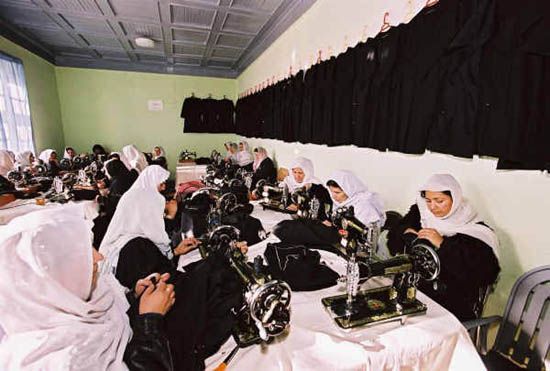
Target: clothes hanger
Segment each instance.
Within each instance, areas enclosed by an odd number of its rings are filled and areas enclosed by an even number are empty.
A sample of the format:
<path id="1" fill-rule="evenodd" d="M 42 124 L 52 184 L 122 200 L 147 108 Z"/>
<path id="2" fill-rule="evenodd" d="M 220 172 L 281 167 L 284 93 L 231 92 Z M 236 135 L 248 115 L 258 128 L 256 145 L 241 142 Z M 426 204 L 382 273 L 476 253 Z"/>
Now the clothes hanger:
<path id="1" fill-rule="evenodd" d="M 386 32 L 389 28 L 390 30 L 391 26 L 389 22 L 389 12 L 385 12 L 384 14 L 382 28 L 381 26 L 380 32 Z"/>
<path id="2" fill-rule="evenodd" d="M 440 1 L 438 0 L 427 0 L 425 6 L 425 8 L 428 8 L 435 5 Z"/>

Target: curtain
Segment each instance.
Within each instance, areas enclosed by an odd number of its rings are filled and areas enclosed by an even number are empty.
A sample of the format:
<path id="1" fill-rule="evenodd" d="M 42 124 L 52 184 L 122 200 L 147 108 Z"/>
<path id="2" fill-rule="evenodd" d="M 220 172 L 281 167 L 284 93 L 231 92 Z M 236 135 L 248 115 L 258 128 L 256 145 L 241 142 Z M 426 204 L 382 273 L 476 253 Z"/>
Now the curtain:
<path id="1" fill-rule="evenodd" d="M 18 153 L 29 150 L 34 152 L 32 129 L 29 104 L 23 66 L 21 61 L 1 53 L 0 54 L 0 149 L 5 149 Z"/>

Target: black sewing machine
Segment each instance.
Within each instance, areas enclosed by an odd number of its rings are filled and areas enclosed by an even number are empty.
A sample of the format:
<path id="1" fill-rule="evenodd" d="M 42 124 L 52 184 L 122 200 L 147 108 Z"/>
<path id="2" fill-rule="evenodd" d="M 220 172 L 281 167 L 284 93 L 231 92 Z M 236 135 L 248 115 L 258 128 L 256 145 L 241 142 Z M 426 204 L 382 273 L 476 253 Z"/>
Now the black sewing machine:
<path id="1" fill-rule="evenodd" d="M 196 152 L 191 152 L 187 150 L 184 150 L 180 153 L 179 158 L 179 162 L 188 162 L 193 161 L 195 160 L 197 155 Z"/>
<path id="2" fill-rule="evenodd" d="M 239 347 L 245 347 L 263 342 L 267 342 L 284 332 L 288 328 L 290 321 L 290 309 L 291 289 L 285 282 L 271 279 L 271 277 L 263 272 L 263 261 L 260 256 L 255 259 L 253 265 L 248 264 L 246 257 L 236 245 L 239 240 L 240 234 L 239 230 L 232 226 L 223 225 L 218 227 L 211 232 L 199 247 L 201 255 L 204 259 L 213 254 L 221 254 L 236 273 L 244 285 L 243 298 L 243 306 L 234 310 L 237 316 L 237 323 L 233 330 L 233 336 Z"/>
<path id="3" fill-rule="evenodd" d="M 255 192 L 257 196 L 261 198 L 260 204 L 264 210 L 267 209 L 292 214 L 296 213 L 286 209 L 290 204 L 290 199 L 288 189 L 286 186 L 281 187 L 276 185 L 268 184 L 265 180 L 261 179 L 257 184 Z"/>
<path id="4" fill-rule="evenodd" d="M 295 190 L 290 196 L 291 204 L 295 204 L 297 206 L 297 210 L 295 216 L 296 218 L 305 219 L 317 219 L 318 217 L 321 206 L 321 202 L 315 196 L 311 197 L 309 193 L 304 186 Z M 329 205 L 325 205 L 329 207 Z"/>
<path id="5" fill-rule="evenodd" d="M 420 279 L 430 281 L 436 279 L 440 270 L 440 262 L 437 254 L 430 244 L 423 240 L 416 241 L 413 245 L 408 254 L 402 254 L 386 260 L 379 260 L 372 254 L 372 250 L 377 240 L 377 233 L 364 225 L 354 217 L 352 208 L 347 208 L 343 210 L 337 210 L 333 216 L 333 222 L 339 229 L 343 236 L 342 243 L 347 261 L 346 286 L 346 294 L 323 298 L 322 303 L 339 327 L 345 329 L 395 320 L 403 321 L 405 317 L 414 315 L 425 314 L 427 306 L 416 298 L 416 287 Z M 367 290 L 359 290 L 359 284 L 374 276 L 393 276 L 393 284 L 389 286 Z"/>

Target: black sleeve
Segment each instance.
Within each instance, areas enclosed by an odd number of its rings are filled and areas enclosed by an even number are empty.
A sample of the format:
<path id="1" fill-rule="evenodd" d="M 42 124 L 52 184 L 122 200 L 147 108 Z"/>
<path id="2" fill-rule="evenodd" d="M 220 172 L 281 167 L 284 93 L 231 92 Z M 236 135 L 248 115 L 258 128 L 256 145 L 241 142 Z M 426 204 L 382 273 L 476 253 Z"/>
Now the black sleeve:
<path id="1" fill-rule="evenodd" d="M 413 204 L 410 208 L 409 211 L 392 230 L 389 231 L 387 241 L 389 251 L 393 255 L 404 252 L 405 247 L 410 238 L 409 238 L 403 234 L 406 229 L 411 228 L 418 231 L 421 227 L 420 220 L 420 213 L 417 205 Z"/>
<path id="2" fill-rule="evenodd" d="M 482 241 L 474 237 L 462 234 L 457 234 L 450 237 L 444 237 L 443 241 L 437 252 L 441 262 L 442 270 L 440 278 L 444 282 L 453 282 L 453 286 L 457 286 L 466 289 L 470 288 L 473 289 L 493 283 L 496 279 L 500 270 L 499 262 L 491 247 Z"/>
<path id="3" fill-rule="evenodd" d="M 171 236 L 173 231 L 177 230 L 179 227 L 179 222 L 177 217 L 176 217 L 173 219 L 164 218 L 165 226 L 165 230 L 169 236 Z"/>
<path id="4" fill-rule="evenodd" d="M 323 185 L 319 184 L 312 184 L 310 191 L 312 196 L 316 197 L 319 200 L 320 204 L 318 215 L 318 220 L 323 221 L 329 219 L 332 211 L 332 200 L 328 191 Z"/>
<path id="5" fill-rule="evenodd" d="M 173 370 L 173 367 L 169 343 L 163 328 L 164 322 L 162 315 L 154 313 L 147 313 L 136 317 L 132 327 L 133 333 L 132 339 L 125 349 L 124 356 L 124 360 L 130 371 L 156 371 Z"/>

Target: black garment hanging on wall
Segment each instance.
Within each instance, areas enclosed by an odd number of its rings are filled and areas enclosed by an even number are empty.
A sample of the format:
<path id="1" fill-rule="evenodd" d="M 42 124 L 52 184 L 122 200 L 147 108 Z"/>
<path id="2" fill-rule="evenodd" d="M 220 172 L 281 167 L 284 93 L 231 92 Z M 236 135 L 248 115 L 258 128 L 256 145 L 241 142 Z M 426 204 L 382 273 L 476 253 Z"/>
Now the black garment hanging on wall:
<path id="1" fill-rule="evenodd" d="M 312 126 L 312 143 L 332 145 L 332 133 L 333 95 L 334 87 L 333 82 L 335 62 L 336 58 L 331 58 L 318 64 L 315 75 L 312 95 L 312 114 L 311 118 Z"/>
<path id="2" fill-rule="evenodd" d="M 180 117 L 184 119 L 184 133 L 235 133 L 234 113 L 235 109 L 233 102 L 226 98 L 219 100 L 209 98 L 203 99 L 192 96 L 185 99 L 182 106 Z"/>
<path id="3" fill-rule="evenodd" d="M 352 135 L 351 131 L 352 127 L 353 88 L 353 82 L 355 74 L 355 56 L 354 49 L 348 48 L 346 51 L 338 56 L 335 61 L 334 79 L 333 84 L 334 88 L 333 93 L 333 114 L 331 118 L 332 122 L 332 145 L 342 145 L 352 143 Z"/>

